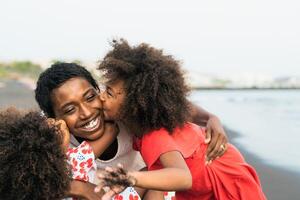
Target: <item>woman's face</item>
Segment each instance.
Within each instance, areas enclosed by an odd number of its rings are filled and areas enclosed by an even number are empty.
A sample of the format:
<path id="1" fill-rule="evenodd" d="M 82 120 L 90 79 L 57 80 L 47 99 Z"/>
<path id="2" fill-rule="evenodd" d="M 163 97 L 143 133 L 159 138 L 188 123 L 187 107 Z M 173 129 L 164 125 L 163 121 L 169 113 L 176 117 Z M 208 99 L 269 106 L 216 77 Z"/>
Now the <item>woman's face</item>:
<path id="1" fill-rule="evenodd" d="M 75 77 L 77 78 L 72 78 L 65 82 L 59 87 L 53 90 L 51 94 L 51 98 L 53 105 L 54 113 L 57 119 L 61 119 L 65 121 L 71 133 L 75 136 L 90 140 L 95 140 L 99 138 L 103 135 L 104 131 L 104 118 L 102 108 L 102 103 L 99 97 L 97 90 L 85 79 L 80 77 Z"/>
<path id="2" fill-rule="evenodd" d="M 104 116 L 106 120 L 120 120 L 119 117 L 120 110 L 125 98 L 124 82 L 121 80 L 120 80 L 113 83 L 106 84 L 106 88 L 105 91 L 102 92 L 100 96 L 103 103 L 103 108 Z"/>

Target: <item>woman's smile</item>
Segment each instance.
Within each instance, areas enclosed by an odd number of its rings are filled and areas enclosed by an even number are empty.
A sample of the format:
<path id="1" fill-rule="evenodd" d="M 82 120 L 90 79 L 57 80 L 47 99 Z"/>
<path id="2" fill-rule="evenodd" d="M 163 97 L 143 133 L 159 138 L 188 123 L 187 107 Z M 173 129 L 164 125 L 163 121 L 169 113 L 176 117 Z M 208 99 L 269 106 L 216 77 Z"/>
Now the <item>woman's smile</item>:
<path id="1" fill-rule="evenodd" d="M 90 140 L 95 140 L 102 136 L 104 132 L 104 117 L 102 107 L 102 103 L 99 97 L 98 92 L 88 81 L 80 77 L 72 78 L 65 82 L 59 87 L 53 90 L 52 95 L 52 100 L 54 107 L 54 111 L 57 119 L 63 119 L 66 123 L 72 134 L 79 137 Z"/>
<path id="2" fill-rule="evenodd" d="M 101 115 L 97 115 L 97 117 L 90 120 L 79 127 L 82 131 L 89 132 L 93 132 L 97 130 L 101 125 L 102 127 L 101 120 L 102 116 Z"/>

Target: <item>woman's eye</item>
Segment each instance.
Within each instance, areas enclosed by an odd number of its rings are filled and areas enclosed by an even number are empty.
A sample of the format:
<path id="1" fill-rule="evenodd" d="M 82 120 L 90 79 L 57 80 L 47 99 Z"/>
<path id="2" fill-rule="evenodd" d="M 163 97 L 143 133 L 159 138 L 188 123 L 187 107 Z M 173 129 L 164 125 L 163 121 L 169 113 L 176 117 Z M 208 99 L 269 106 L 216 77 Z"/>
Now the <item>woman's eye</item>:
<path id="1" fill-rule="evenodd" d="M 69 114 L 74 113 L 72 112 L 76 109 L 74 108 L 69 108 L 64 111 L 65 114 Z"/>
<path id="2" fill-rule="evenodd" d="M 89 101 L 93 100 L 96 96 L 96 94 L 92 94 L 88 96 L 87 99 Z"/>

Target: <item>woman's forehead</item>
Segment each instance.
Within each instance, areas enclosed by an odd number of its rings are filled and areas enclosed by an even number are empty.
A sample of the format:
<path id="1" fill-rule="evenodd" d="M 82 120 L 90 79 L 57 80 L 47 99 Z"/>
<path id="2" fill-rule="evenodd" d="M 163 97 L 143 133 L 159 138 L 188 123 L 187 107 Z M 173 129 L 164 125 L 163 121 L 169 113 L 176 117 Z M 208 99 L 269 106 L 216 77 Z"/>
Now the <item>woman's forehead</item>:
<path id="1" fill-rule="evenodd" d="M 51 98 L 54 102 L 55 103 L 61 103 L 67 101 L 71 100 L 70 99 L 74 100 L 81 99 L 88 91 L 93 90 L 94 90 L 94 88 L 86 79 L 79 77 L 75 77 L 77 78 L 72 78 L 65 82 L 57 88 L 53 90 L 51 94 Z"/>

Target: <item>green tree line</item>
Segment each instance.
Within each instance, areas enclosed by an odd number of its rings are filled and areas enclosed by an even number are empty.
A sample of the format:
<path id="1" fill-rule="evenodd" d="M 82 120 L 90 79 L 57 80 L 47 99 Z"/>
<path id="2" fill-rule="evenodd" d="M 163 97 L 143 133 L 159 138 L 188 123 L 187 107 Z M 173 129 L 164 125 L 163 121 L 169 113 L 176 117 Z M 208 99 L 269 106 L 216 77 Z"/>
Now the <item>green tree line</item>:
<path id="1" fill-rule="evenodd" d="M 1 63 L 0 61 L 0 77 L 5 78 L 5 77 L 9 78 L 17 76 L 23 76 L 33 78 L 37 78 L 38 76 L 42 71 L 42 69 L 40 65 L 33 63 L 30 61 L 12 61 L 14 62 L 5 63 Z"/>

